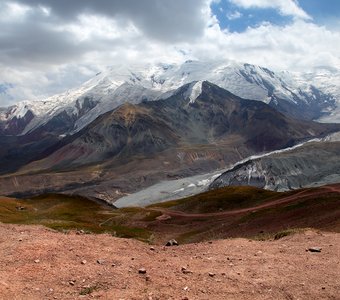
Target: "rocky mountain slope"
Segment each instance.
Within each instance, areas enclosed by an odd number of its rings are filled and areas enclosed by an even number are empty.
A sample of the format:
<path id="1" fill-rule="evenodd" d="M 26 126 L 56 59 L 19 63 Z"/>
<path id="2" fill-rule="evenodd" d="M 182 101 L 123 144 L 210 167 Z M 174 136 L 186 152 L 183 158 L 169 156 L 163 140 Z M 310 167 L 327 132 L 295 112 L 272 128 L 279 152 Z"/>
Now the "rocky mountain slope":
<path id="1" fill-rule="evenodd" d="M 327 88 L 324 83 L 321 88 L 316 88 L 318 81 L 312 82 L 307 78 L 298 80 L 291 73 L 275 73 L 265 68 L 248 64 L 243 64 L 230 61 L 188 61 L 182 64 L 171 64 L 137 65 L 128 67 L 118 66 L 112 67 L 99 74 L 78 88 L 66 92 L 40 101 L 24 101 L 8 108 L 0 108 L 0 134 L 5 135 L 22 135 L 36 130 L 54 132 L 58 134 L 67 134 L 79 131 L 102 114 L 111 110 L 125 102 L 136 103 L 168 97 L 175 90 L 184 84 L 194 81 L 206 80 L 216 84 L 243 98 L 262 101 L 269 104 L 280 111 L 295 117 L 309 120 L 316 119 L 333 112 L 337 104 L 337 95 L 331 94 L 335 89 Z"/>
<path id="2" fill-rule="evenodd" d="M 278 112 L 266 104 L 258 101 L 244 100 L 213 84 L 199 81 L 188 84 L 180 88 L 167 99 L 141 103 L 137 105 L 125 104 L 114 110 L 103 115 L 74 135 L 64 138 L 62 142 L 48 149 L 44 158 L 28 164 L 18 172 L 10 176 L 2 176 L 0 194 L 17 193 L 38 193 L 50 191 L 68 191 L 112 201 L 122 196 L 121 193 L 132 192 L 165 179 L 175 179 L 212 171 L 219 169 L 255 153 L 288 147 L 307 139 L 327 134 L 340 129 L 340 125 L 323 124 L 292 119 Z"/>
<path id="3" fill-rule="evenodd" d="M 310 143 L 298 148 L 288 151 L 280 152 L 248 160 L 237 164 L 232 168 L 225 172 L 211 183 L 210 189 L 226 186 L 241 186 L 246 185 L 259 187 L 274 190 L 284 190 L 297 189 L 302 187 L 317 186 L 325 184 L 340 182 L 340 142 L 337 137 L 332 141 Z"/>
<path id="4" fill-rule="evenodd" d="M 148 155 L 182 146 L 214 144 L 220 144 L 231 136 L 238 136 L 252 152 L 265 151 L 287 147 L 294 144 L 300 140 L 324 134 L 329 130 L 340 127 L 336 125 L 321 125 L 317 123 L 299 121 L 285 116 L 266 105 L 260 102 L 244 100 L 208 82 L 193 82 L 178 89 L 173 96 L 165 100 L 142 103 L 138 105 L 125 104 L 99 118 L 74 136 L 68 144 L 53 154 L 51 167 L 57 167 L 58 164 L 71 165 L 99 162 L 117 156 L 129 157 L 139 154 Z"/>

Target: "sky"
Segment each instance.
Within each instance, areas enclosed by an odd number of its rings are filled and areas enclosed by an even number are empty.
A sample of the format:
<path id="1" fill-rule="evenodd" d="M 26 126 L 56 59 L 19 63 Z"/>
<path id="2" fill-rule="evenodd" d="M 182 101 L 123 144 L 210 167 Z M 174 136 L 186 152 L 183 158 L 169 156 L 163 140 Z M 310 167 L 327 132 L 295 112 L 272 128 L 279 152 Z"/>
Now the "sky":
<path id="1" fill-rule="evenodd" d="M 78 86 L 108 66 L 153 62 L 179 63 L 189 59 L 205 60 L 228 59 L 260 65 L 273 70 L 287 70 L 297 72 L 307 72 L 316 70 L 340 68 L 340 0 L 123 0 L 0 0 L 0 106 L 10 105 L 21 100 L 40 99 L 66 90 Z"/>

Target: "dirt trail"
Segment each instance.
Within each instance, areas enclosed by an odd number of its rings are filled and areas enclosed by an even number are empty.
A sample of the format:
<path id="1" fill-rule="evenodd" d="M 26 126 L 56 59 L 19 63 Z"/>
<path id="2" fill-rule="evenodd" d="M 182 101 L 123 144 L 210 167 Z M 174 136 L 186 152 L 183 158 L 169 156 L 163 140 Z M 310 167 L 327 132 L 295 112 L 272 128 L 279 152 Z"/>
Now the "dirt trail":
<path id="1" fill-rule="evenodd" d="M 218 216 L 230 216 L 250 212 L 257 211 L 263 209 L 270 208 L 297 201 L 303 199 L 322 195 L 326 193 L 338 193 L 340 197 L 340 186 L 325 186 L 319 191 L 307 190 L 303 190 L 291 196 L 289 196 L 276 200 L 265 203 L 257 206 L 234 210 L 230 211 L 211 213 L 188 213 L 169 209 L 159 208 L 155 207 L 150 210 L 159 211 L 165 215 L 172 216 L 192 218 L 202 218 Z"/>
<path id="2" fill-rule="evenodd" d="M 327 185 L 329 186 L 324 186 L 321 188 L 328 189 L 330 191 L 340 193 L 340 185 Z"/>
<path id="3" fill-rule="evenodd" d="M 183 300 L 268 299 L 339 299 L 340 289 L 340 234 L 310 231 L 276 241 L 261 242 L 244 239 L 232 239 L 185 245 L 176 247 L 150 246 L 134 240 L 119 239 L 108 235 L 77 235 L 73 233 L 66 234 L 55 232 L 39 226 L 0 225 L 0 299 L 8 300 L 53 299 L 134 299 L 153 300 L 170 299 Z M 307 252 L 306 247 L 322 247 L 321 253 Z M 139 274 L 139 268 L 145 268 L 147 274 Z"/>

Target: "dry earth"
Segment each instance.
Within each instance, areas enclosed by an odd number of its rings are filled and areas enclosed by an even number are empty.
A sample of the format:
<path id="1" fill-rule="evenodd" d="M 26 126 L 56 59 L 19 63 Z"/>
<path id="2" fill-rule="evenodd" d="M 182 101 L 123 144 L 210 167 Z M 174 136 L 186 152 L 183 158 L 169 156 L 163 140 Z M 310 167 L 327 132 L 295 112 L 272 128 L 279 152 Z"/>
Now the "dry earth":
<path id="1" fill-rule="evenodd" d="M 108 235 L 78 234 L 74 232 L 65 234 L 38 226 L 27 226 L 0 224 L 0 299 L 172 299 L 334 299 L 340 299 L 340 234 L 309 231 L 291 236 L 275 241 L 255 241 L 244 239 L 232 239 L 170 247 L 158 246 L 151 246 L 135 240 L 120 239 Z M 321 253 L 311 253 L 305 249 L 313 246 L 322 247 Z M 139 268 L 145 268 L 147 274 L 139 274 Z"/>

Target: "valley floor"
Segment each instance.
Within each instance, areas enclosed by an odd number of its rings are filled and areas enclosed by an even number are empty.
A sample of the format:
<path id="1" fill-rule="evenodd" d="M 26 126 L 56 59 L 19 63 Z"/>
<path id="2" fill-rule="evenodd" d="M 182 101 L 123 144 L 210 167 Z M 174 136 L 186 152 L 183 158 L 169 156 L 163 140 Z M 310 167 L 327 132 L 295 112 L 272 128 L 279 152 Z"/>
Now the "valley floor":
<path id="1" fill-rule="evenodd" d="M 229 239 L 170 247 L 149 245 L 135 240 L 120 239 L 107 235 L 64 233 L 54 231 L 40 226 L 0 224 L 0 299 L 184 299 L 329 299 L 339 299 L 340 291 L 340 234 L 321 232 L 311 230 L 274 241 L 257 241 L 245 239 Z M 310 247 L 322 247 L 320 254 L 305 251 Z M 139 274 L 140 268 L 145 268 L 147 274 Z"/>

